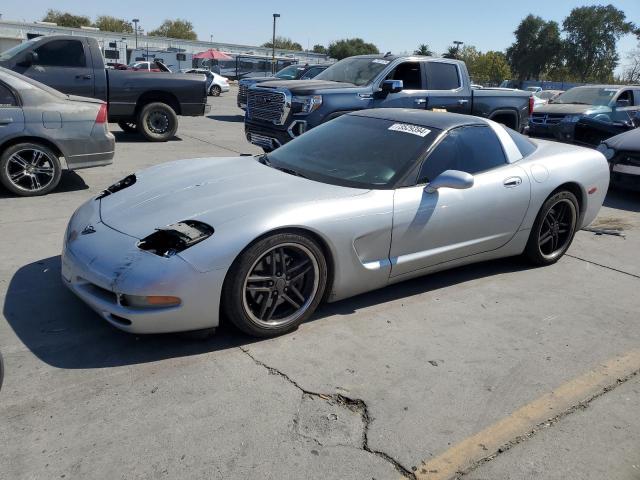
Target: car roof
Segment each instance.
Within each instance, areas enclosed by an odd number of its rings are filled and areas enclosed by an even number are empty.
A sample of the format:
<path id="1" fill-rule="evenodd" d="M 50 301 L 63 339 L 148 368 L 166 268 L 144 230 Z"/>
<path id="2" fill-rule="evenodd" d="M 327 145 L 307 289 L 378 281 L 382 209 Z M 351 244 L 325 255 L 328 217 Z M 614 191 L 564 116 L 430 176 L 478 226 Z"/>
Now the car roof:
<path id="1" fill-rule="evenodd" d="M 585 85 L 574 87 L 572 87 L 576 89 L 595 88 L 604 88 L 617 89 L 621 89 L 625 88 L 632 87 L 631 85 L 622 85 L 602 84 L 595 84 L 591 85 Z"/>
<path id="2" fill-rule="evenodd" d="M 362 110 L 350 113 L 349 115 L 356 116 L 374 118 L 411 124 L 445 130 L 461 126 L 472 125 L 488 125 L 484 119 L 474 116 L 458 114 L 446 112 L 438 112 L 423 110 L 395 108 L 381 108 L 377 109 Z"/>

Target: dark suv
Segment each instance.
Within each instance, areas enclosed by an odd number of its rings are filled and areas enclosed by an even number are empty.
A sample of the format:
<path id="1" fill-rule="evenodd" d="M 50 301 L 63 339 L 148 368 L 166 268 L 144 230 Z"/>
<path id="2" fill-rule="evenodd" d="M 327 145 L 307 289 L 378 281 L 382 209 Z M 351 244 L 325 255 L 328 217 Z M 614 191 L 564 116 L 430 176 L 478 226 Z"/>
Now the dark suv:
<path id="1" fill-rule="evenodd" d="M 245 109 L 246 105 L 248 88 L 253 85 L 267 81 L 280 80 L 307 80 L 313 78 L 331 65 L 325 64 L 317 64 L 311 65 L 308 64 L 304 65 L 291 65 L 284 68 L 277 72 L 274 76 L 251 78 L 246 78 L 239 81 L 239 88 L 237 98 L 237 104 L 240 108 Z"/>

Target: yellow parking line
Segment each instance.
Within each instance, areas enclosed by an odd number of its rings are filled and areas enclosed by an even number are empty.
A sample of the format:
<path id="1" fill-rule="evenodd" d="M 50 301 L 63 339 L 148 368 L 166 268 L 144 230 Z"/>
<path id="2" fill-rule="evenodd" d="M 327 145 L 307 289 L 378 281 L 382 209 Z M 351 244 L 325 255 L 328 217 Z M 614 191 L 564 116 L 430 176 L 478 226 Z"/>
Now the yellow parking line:
<path id="1" fill-rule="evenodd" d="M 528 434 L 538 425 L 559 415 L 577 405 L 615 386 L 619 380 L 640 372 L 640 350 L 635 350 L 610 360 L 581 376 L 574 379 L 517 410 L 503 419 L 476 434 L 461 441 L 433 459 L 423 461 L 418 467 L 415 473 L 418 480 L 448 480 L 469 469 L 481 460 L 491 457 L 511 441 Z"/>

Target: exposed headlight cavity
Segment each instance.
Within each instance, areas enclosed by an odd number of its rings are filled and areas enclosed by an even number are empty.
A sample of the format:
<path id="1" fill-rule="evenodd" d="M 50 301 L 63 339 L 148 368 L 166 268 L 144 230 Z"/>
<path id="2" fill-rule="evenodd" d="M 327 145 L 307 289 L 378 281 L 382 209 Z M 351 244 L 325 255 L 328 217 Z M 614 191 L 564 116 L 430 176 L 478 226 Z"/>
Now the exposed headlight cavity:
<path id="1" fill-rule="evenodd" d="M 143 239 L 138 243 L 138 247 L 143 250 L 148 251 L 162 257 L 170 257 L 202 241 L 211 236 L 214 232 L 214 228 L 202 222 L 194 220 L 187 220 L 164 227 L 159 228 L 153 233 Z"/>
<path id="2" fill-rule="evenodd" d="M 608 147 L 605 143 L 601 143 L 597 148 L 597 151 L 601 152 L 605 157 L 607 160 L 611 160 L 615 155 L 615 150 L 611 148 Z"/>

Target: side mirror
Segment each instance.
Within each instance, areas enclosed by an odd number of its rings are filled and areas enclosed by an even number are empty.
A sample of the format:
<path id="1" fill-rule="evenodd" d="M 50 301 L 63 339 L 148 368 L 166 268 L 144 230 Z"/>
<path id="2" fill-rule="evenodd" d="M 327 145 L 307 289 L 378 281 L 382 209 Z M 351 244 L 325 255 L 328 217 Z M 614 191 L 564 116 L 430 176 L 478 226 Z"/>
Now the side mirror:
<path id="1" fill-rule="evenodd" d="M 391 93 L 397 93 L 403 90 L 403 80 L 384 80 L 381 86 L 381 90 L 385 95 Z"/>
<path id="2" fill-rule="evenodd" d="M 616 101 L 616 107 L 621 108 L 623 108 L 631 106 L 630 101 L 627 99 L 620 99 Z"/>
<path id="3" fill-rule="evenodd" d="M 442 188 L 465 189 L 471 188 L 474 184 L 474 179 L 472 175 L 466 172 L 455 170 L 446 170 L 439 175 L 428 184 L 425 187 L 425 192 L 429 193 L 433 193 Z"/>
<path id="4" fill-rule="evenodd" d="M 38 55 L 36 52 L 30 51 L 25 54 L 25 55 L 24 59 L 19 63 L 20 66 L 29 67 L 34 64 L 37 64 L 38 60 Z"/>

